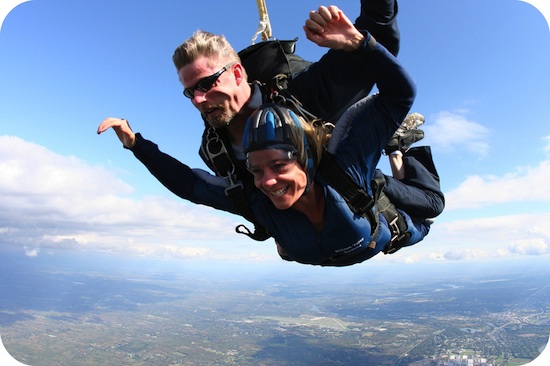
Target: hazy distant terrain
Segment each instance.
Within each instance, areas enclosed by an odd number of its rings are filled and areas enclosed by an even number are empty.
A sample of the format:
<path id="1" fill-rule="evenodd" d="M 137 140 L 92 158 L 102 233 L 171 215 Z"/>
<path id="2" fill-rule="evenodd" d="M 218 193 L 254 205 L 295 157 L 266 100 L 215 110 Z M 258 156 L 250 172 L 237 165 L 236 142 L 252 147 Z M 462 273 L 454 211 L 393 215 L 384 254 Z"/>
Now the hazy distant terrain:
<path id="1" fill-rule="evenodd" d="M 5 253 L 0 271 L 0 333 L 6 349 L 19 361 L 32 365 L 408 365 L 447 365 L 469 357 L 471 365 L 482 364 L 506 365 L 523 364 L 537 357 L 550 335 L 550 270 L 543 266 L 489 268 L 482 265 L 414 267 L 404 269 L 394 264 L 361 267 L 337 270 L 283 264 L 274 266 L 201 264 L 191 262 L 171 263 L 137 261 L 105 256 L 85 258 L 30 258 Z"/>

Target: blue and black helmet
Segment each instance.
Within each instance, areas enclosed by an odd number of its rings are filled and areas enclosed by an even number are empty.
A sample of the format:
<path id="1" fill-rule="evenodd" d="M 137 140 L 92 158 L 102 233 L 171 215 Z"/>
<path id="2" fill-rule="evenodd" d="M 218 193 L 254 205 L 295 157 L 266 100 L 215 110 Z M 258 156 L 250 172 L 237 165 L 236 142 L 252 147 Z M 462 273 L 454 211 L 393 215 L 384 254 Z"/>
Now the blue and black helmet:
<path id="1" fill-rule="evenodd" d="M 275 104 L 263 104 L 248 118 L 243 135 L 243 152 L 247 155 L 251 152 L 259 150 L 270 149 L 279 149 L 295 153 L 297 162 L 305 169 L 308 179 L 308 188 L 312 181 L 315 171 L 315 165 L 311 150 L 309 146 L 308 139 L 303 126 L 304 120 L 298 117 L 296 113 L 286 107 Z"/>

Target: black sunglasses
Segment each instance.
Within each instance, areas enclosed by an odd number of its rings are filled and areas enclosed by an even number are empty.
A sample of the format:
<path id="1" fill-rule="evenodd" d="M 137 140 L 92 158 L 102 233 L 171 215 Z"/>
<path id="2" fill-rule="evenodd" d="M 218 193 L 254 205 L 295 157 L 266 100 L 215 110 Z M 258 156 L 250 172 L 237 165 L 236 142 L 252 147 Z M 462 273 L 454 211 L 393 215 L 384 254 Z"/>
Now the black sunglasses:
<path id="1" fill-rule="evenodd" d="M 190 99 L 192 99 L 196 90 L 202 92 L 206 92 L 210 90 L 214 85 L 217 81 L 220 76 L 234 64 L 233 62 L 226 65 L 220 70 L 214 74 L 203 78 L 198 81 L 193 87 L 185 88 L 183 92 L 184 96 Z"/>

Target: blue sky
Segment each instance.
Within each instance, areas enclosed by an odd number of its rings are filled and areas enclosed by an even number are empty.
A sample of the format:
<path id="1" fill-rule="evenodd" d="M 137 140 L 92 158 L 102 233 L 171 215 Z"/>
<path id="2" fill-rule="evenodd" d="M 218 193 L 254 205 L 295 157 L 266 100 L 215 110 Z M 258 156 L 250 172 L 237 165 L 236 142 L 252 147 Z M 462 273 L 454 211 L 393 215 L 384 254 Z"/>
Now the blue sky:
<path id="1" fill-rule="evenodd" d="M 102 1 L 34 0 L 18 5 L 3 19 L 0 37 L 0 246 L 14 248 L 31 256 L 53 255 L 64 248 L 84 253 L 95 251 L 117 254 L 183 259 L 278 263 L 291 269 L 294 265 L 280 262 L 272 240 L 260 244 L 234 232 L 235 225 L 244 222 L 240 218 L 182 201 L 164 189 L 129 152 L 123 149 L 112 131 L 97 137 L 96 126 L 107 116 L 128 118 L 134 130 L 159 144 L 161 149 L 191 166 L 205 168 L 197 155 L 202 126 L 198 113 L 184 97 L 171 58 L 174 49 L 198 28 L 224 34 L 237 50 L 248 46 L 259 22 L 255 1 Z M 518 260 L 548 259 L 550 252 L 550 73 L 550 36 L 548 24 L 539 10 L 520 0 L 409 0 L 400 2 L 399 24 L 403 38 L 399 58 L 417 81 L 418 96 L 413 109 L 425 115 L 426 144 L 431 144 L 447 198 L 447 208 L 432 227 L 431 233 L 422 243 L 390 256 L 381 255 L 362 265 L 396 263 L 461 261 Z M 283 39 L 300 37 L 297 54 L 314 61 L 326 51 L 308 42 L 301 28 L 310 11 L 322 4 L 318 1 L 266 1 L 275 38 Z M 359 1 L 333 1 L 353 20 L 359 12 Z"/>

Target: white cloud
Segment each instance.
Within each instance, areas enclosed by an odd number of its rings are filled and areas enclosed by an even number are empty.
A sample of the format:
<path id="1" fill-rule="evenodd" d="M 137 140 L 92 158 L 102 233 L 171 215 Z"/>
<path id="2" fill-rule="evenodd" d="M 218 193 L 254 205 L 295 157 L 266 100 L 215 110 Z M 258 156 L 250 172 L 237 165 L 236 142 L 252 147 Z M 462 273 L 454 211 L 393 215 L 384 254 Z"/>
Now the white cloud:
<path id="1" fill-rule="evenodd" d="M 522 256 L 531 255 L 550 255 L 550 229 L 546 224 L 550 219 L 550 213 L 530 214 L 501 216 L 486 218 L 479 218 L 442 223 L 436 221 L 427 237 L 423 241 L 409 248 L 405 248 L 395 254 L 392 260 L 410 263 L 422 262 L 463 261 L 491 260 L 501 258 L 508 258 L 518 255 Z"/>
<path id="2" fill-rule="evenodd" d="M 190 257 L 211 257 L 217 255 L 231 254 L 231 241 L 250 241 L 251 246 L 255 243 L 244 236 L 233 233 L 236 222 L 245 223 L 245 221 L 228 214 L 216 213 L 213 209 L 188 203 L 176 197 L 170 199 L 165 197 L 149 196 L 138 200 L 128 196 L 134 189 L 103 168 L 91 166 L 76 158 L 58 155 L 42 147 L 16 137 L 0 136 L 0 239 L 3 243 L 21 245 L 29 256 L 37 256 L 40 252 L 39 248 L 63 248 L 143 255 Z M 220 242 L 224 242 L 225 248 L 213 250 Z M 250 249 L 251 254 L 261 255 Z"/>
<path id="3" fill-rule="evenodd" d="M 25 255 L 30 257 L 34 257 L 38 256 L 39 252 L 40 252 L 40 248 L 29 248 L 26 246 L 24 246 Z"/>
<path id="4" fill-rule="evenodd" d="M 73 156 L 67 157 L 56 154 L 39 145 L 11 136 L 0 136 L 0 168 L 2 175 L 0 182 L 0 192 L 9 193 L 12 197 L 31 194 L 35 197 L 46 196 L 54 194 L 59 197 L 73 197 L 77 194 L 101 194 L 106 191 L 113 191 L 126 194 L 131 193 L 132 189 L 129 185 L 113 177 L 102 168 L 88 166 L 82 161 Z"/>
<path id="5" fill-rule="evenodd" d="M 548 183 L 550 180 L 550 160 L 547 160 L 534 167 L 521 167 L 516 169 L 516 171 L 502 176 L 487 176 L 483 177 L 478 175 L 468 177 L 466 180 L 455 189 L 446 193 L 446 211 L 453 210 L 474 208 L 511 202 L 544 202 L 550 200 L 550 186 Z"/>
<path id="6" fill-rule="evenodd" d="M 453 152 L 466 150 L 481 158 L 485 157 L 489 150 L 489 145 L 486 140 L 489 134 L 490 130 L 477 122 L 471 121 L 466 117 L 464 112 L 451 112 L 445 111 L 437 114 L 433 120 L 422 127 L 426 133 L 427 144 L 441 151 Z"/>
<path id="7" fill-rule="evenodd" d="M 542 238 L 529 238 L 531 239 L 518 240 L 510 245 L 509 249 L 513 253 L 525 255 L 538 255 L 550 253 L 550 247 L 548 241 Z"/>

